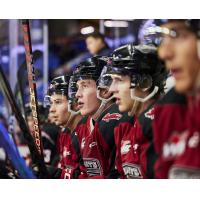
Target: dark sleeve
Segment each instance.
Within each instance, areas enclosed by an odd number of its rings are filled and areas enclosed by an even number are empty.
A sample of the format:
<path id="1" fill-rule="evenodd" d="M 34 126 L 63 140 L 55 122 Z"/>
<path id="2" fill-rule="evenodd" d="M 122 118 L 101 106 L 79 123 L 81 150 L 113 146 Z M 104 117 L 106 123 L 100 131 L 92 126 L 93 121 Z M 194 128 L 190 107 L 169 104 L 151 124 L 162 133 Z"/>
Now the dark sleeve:
<path id="1" fill-rule="evenodd" d="M 153 135 L 152 122 L 154 118 L 154 105 L 151 105 L 148 109 L 143 112 L 139 117 L 139 119 L 137 122 L 137 127 L 135 137 L 135 141 L 138 145 L 139 143 L 140 151 L 140 164 L 145 178 L 154 178 L 154 166 L 157 158 L 157 154 L 154 147 L 153 139 Z"/>
<path id="2" fill-rule="evenodd" d="M 72 178 L 77 179 L 77 178 L 81 179 L 83 178 L 87 178 L 87 171 L 85 166 L 84 165 L 83 159 L 81 153 L 80 148 L 80 144 L 78 138 L 76 134 L 76 132 L 74 132 L 73 134 L 72 132 L 71 138 L 72 144 L 72 148 L 73 148 L 76 155 L 76 159 L 75 163 L 76 162 L 73 172 Z"/>
<path id="3" fill-rule="evenodd" d="M 44 153 L 44 157 L 45 163 L 51 165 L 55 166 L 56 161 L 57 162 L 59 155 L 59 153 L 57 147 L 57 142 L 59 135 L 60 128 L 56 126 L 56 125 L 48 123 L 47 123 L 43 125 L 42 130 L 42 138 Z"/>

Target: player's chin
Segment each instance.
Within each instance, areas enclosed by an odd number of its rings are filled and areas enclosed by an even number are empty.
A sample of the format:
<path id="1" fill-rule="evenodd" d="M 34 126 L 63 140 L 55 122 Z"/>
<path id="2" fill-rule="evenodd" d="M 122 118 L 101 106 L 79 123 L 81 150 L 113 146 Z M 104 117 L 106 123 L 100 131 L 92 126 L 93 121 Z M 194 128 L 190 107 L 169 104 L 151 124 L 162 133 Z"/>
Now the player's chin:
<path id="1" fill-rule="evenodd" d="M 91 114 L 90 113 L 88 109 L 82 108 L 79 110 L 81 115 L 84 116 Z"/>
<path id="2" fill-rule="evenodd" d="M 55 123 L 58 127 L 59 126 L 62 124 L 58 121 L 55 121 Z"/>
<path id="3" fill-rule="evenodd" d="M 192 91 L 193 90 L 193 86 L 192 81 L 186 80 L 176 80 L 175 87 L 175 88 L 178 93 L 185 94 Z"/>
<path id="4" fill-rule="evenodd" d="M 119 104 L 118 107 L 120 112 L 127 112 L 128 110 L 127 111 L 127 106 L 122 104 Z"/>

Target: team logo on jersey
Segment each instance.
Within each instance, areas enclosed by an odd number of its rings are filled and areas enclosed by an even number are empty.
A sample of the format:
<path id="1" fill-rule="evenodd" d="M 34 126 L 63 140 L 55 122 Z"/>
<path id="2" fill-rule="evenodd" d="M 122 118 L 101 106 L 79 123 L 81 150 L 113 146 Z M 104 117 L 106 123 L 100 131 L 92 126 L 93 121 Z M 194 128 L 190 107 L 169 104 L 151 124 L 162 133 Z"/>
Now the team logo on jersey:
<path id="1" fill-rule="evenodd" d="M 122 115 L 118 113 L 110 113 L 112 114 L 108 113 L 103 117 L 103 119 L 102 120 L 106 122 L 109 122 L 111 120 L 117 120 L 121 119 Z"/>
<path id="2" fill-rule="evenodd" d="M 121 147 L 121 154 L 125 154 L 128 153 L 131 147 L 131 143 L 130 140 L 124 140 L 126 141 L 124 141 L 122 140 L 121 144 L 122 142 Z"/>
<path id="3" fill-rule="evenodd" d="M 142 176 L 141 171 L 139 166 L 134 164 L 129 163 L 126 163 L 122 164 L 122 165 L 124 173 L 127 178 L 142 178 Z"/>
<path id="4" fill-rule="evenodd" d="M 85 167 L 87 168 L 87 173 L 89 176 L 93 176 L 102 175 L 102 168 L 100 162 L 100 161 L 94 158 L 83 158 Z"/>
<path id="5" fill-rule="evenodd" d="M 72 154 L 71 153 L 71 152 L 66 149 L 68 148 L 64 147 L 63 154 L 63 156 L 64 158 Z"/>
<path id="6" fill-rule="evenodd" d="M 139 144 L 134 144 L 133 146 L 133 150 L 136 151 L 138 150 Z"/>
<path id="7" fill-rule="evenodd" d="M 199 144 L 200 140 L 200 133 L 198 132 L 194 132 L 194 133 L 190 138 L 188 142 L 188 147 L 192 148 L 196 148 Z"/>
<path id="8" fill-rule="evenodd" d="M 146 118 L 150 118 L 152 121 L 154 118 L 154 108 L 152 108 L 144 114 Z"/>
<path id="9" fill-rule="evenodd" d="M 191 137 L 188 137 L 189 133 L 187 130 L 182 133 L 176 134 L 178 133 L 173 134 L 168 142 L 163 145 L 163 157 L 166 159 L 170 159 L 183 154 L 186 148 L 186 146 L 189 148 L 197 148 L 199 144 L 200 140 L 200 133 L 196 131 L 196 133 L 195 131 Z"/>
<path id="10" fill-rule="evenodd" d="M 169 159 L 173 158 L 177 156 L 179 156 L 184 153 L 186 146 L 186 142 L 188 135 L 188 131 L 184 131 L 183 133 L 179 133 L 175 132 L 170 138 L 168 141 L 169 142 L 164 143 L 163 148 L 163 156 L 165 159 Z"/>
<path id="11" fill-rule="evenodd" d="M 81 148 L 82 150 L 85 146 L 85 138 L 86 137 L 82 138 L 81 144 Z"/>
<path id="12" fill-rule="evenodd" d="M 91 148 L 95 146 L 97 146 L 97 142 L 93 142 L 89 144 L 90 149 Z"/>
<path id="13" fill-rule="evenodd" d="M 168 177 L 171 179 L 200 179 L 200 170 L 198 169 L 187 167 L 173 166 L 169 171 Z"/>

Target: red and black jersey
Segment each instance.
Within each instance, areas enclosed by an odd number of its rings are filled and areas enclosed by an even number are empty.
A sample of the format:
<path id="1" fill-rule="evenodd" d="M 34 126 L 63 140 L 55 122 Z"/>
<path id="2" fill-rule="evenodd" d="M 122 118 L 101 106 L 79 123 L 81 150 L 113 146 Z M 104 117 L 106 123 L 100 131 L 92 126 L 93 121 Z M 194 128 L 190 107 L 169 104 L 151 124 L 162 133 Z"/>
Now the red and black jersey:
<path id="1" fill-rule="evenodd" d="M 191 160 L 196 159 L 193 154 L 188 154 L 187 157 L 185 153 L 189 150 L 186 144 L 190 134 L 188 120 L 187 103 L 186 96 L 179 94 L 172 88 L 157 104 L 155 107 L 155 116 L 152 127 L 153 127 L 154 140 L 154 144 L 155 150 L 158 155 L 158 159 L 156 161 L 154 169 L 155 169 L 155 178 L 166 178 L 170 177 L 170 170 L 172 174 L 176 174 L 172 171 L 178 166 L 187 166 L 179 161 L 183 160 L 189 156 Z M 188 166 L 190 165 L 188 162 Z"/>
<path id="2" fill-rule="evenodd" d="M 58 141 L 58 149 L 60 157 L 60 160 L 58 164 L 58 168 L 59 168 L 62 170 L 60 179 L 61 178 L 66 178 L 68 179 L 73 178 L 77 178 L 77 177 L 79 174 L 80 169 L 81 158 L 80 158 L 76 148 L 77 146 L 77 145 L 73 143 L 76 142 L 76 137 L 75 139 L 68 128 L 66 128 L 60 133 Z"/>
<path id="3" fill-rule="evenodd" d="M 118 125 L 119 126 L 115 127 L 115 133 L 114 133 L 116 149 L 115 166 L 118 171 L 119 175 L 119 178 L 126 178 L 126 176 L 123 169 L 124 160 L 126 156 L 126 154 L 129 150 L 132 137 L 135 120 L 135 117 L 130 117 L 126 114 Z"/>
<path id="4" fill-rule="evenodd" d="M 60 129 L 59 127 L 51 123 L 47 123 L 43 124 L 41 131 L 42 130 L 42 132 L 41 132 L 42 136 L 43 150 L 45 164 L 46 164 L 50 165 L 55 166 L 56 161 L 58 156 L 58 153 L 56 145 L 57 140 L 58 140 Z"/>
<path id="5" fill-rule="evenodd" d="M 152 104 L 144 111 L 143 112 L 137 119 L 133 120 L 132 126 L 124 132 L 122 138 L 121 137 L 120 151 L 123 171 L 125 178 L 153 178 L 153 165 L 155 161 L 156 157 L 156 156 L 152 143 L 153 136 L 152 131 L 152 126 L 151 128 L 152 121 L 154 118 L 154 104 Z"/>
<path id="6" fill-rule="evenodd" d="M 198 93 L 197 93 L 193 96 L 188 96 L 187 99 L 187 112 L 185 118 L 186 116 L 186 129 L 177 136 L 174 132 L 171 136 L 170 139 L 175 137 L 177 139 L 176 146 L 177 144 L 176 154 L 174 160 L 174 162 L 169 171 L 168 176 L 170 178 L 200 178 L 200 155 L 199 157 L 200 151 L 200 92 Z"/>
<path id="7" fill-rule="evenodd" d="M 77 137 L 79 142 L 80 152 L 84 162 L 84 164 L 87 169 L 87 173 L 89 178 L 117 178 L 119 175 L 115 167 L 116 146 L 115 145 L 115 129 L 124 119 L 124 114 L 120 113 L 116 104 L 113 104 L 103 112 L 95 123 L 89 116 L 85 122 L 79 130 L 80 131 L 76 131 Z"/>
<path id="8" fill-rule="evenodd" d="M 132 123 L 132 119 L 133 118 L 129 117 L 127 113 L 121 113 L 118 108 L 119 107 L 115 104 L 114 104 L 104 112 L 102 114 L 99 118 L 95 126 L 96 130 L 95 135 L 96 135 L 96 139 L 101 147 L 102 151 L 102 153 L 104 156 L 104 166 L 103 164 L 104 170 L 104 176 L 107 178 L 119 178 L 121 175 L 120 170 L 121 172 L 121 162 L 120 151 L 118 147 L 118 143 L 120 143 L 121 137 L 120 133 L 121 134 L 131 127 Z"/>

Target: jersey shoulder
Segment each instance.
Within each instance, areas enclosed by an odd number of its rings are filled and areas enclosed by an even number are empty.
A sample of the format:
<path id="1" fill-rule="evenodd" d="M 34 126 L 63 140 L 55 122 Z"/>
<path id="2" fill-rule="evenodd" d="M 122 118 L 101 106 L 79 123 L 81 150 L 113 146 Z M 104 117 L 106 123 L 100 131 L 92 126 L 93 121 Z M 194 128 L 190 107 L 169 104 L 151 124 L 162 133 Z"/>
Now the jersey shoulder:
<path id="1" fill-rule="evenodd" d="M 142 129 L 142 133 L 149 139 L 153 138 L 152 137 L 152 121 L 154 120 L 155 108 L 154 109 L 155 103 L 154 103 L 150 105 L 149 105 L 140 115 L 138 119 L 138 120 L 140 124 Z"/>
<path id="2" fill-rule="evenodd" d="M 173 89 L 169 90 L 169 92 L 164 95 L 159 101 L 158 99 L 157 105 L 172 104 L 178 104 L 182 105 L 186 104 L 186 96 L 175 91 L 175 88 L 171 88 Z"/>

